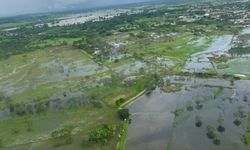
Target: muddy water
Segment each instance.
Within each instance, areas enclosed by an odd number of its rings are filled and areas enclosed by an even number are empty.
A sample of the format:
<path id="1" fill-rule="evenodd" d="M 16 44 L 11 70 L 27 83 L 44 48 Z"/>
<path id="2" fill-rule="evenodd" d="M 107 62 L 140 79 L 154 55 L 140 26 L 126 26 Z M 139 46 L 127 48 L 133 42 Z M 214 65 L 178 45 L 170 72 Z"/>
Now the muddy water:
<path id="1" fill-rule="evenodd" d="M 167 148 L 171 150 L 222 150 L 248 150 L 242 139 L 246 129 L 244 126 L 237 126 L 232 122 L 236 119 L 243 120 L 247 118 L 240 118 L 235 115 L 240 109 L 244 110 L 245 115 L 249 113 L 249 102 L 242 101 L 244 96 L 250 97 L 250 92 L 247 90 L 250 86 L 250 81 L 237 81 L 232 86 L 228 80 L 210 79 L 207 80 L 195 78 L 186 78 L 180 80 L 179 77 L 168 77 L 172 82 L 181 83 L 183 84 L 183 90 L 175 93 L 164 93 L 157 89 L 150 94 L 149 96 L 145 95 L 140 98 L 129 106 L 130 111 L 132 114 L 132 123 L 129 125 L 126 149 L 131 150 L 150 150 L 154 149 L 161 150 L 166 150 Z M 207 137 L 207 126 L 212 126 L 216 129 L 221 124 L 225 127 L 226 131 L 218 134 L 217 138 L 221 141 L 221 145 L 214 145 L 212 140 Z M 195 116 L 200 115 L 203 123 L 202 127 L 199 128 L 195 126 Z M 183 110 L 181 114 L 175 117 L 173 113 L 177 109 Z M 198 100 L 203 106 L 200 110 L 195 107 Z M 194 108 L 191 112 L 187 110 L 187 105 L 192 105 Z M 218 121 L 219 116 L 222 116 L 224 121 L 220 124 Z"/>

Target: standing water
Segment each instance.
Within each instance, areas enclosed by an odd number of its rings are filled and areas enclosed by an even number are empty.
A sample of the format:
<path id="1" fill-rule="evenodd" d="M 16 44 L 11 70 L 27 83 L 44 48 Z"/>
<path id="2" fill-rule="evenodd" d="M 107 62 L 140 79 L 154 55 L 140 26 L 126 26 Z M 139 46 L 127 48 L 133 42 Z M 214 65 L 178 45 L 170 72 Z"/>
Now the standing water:
<path id="1" fill-rule="evenodd" d="M 126 149 L 131 150 L 150 150 L 154 149 L 161 150 L 202 150 L 247 150 L 247 147 L 244 142 L 243 137 L 247 130 L 245 126 L 241 124 L 246 119 L 249 112 L 249 107 L 248 102 L 244 101 L 244 97 L 250 97 L 250 92 L 246 90 L 250 85 L 250 80 L 240 81 L 236 81 L 233 85 L 230 81 L 218 79 L 205 79 L 185 77 L 168 77 L 172 84 L 182 84 L 183 88 L 179 91 L 170 93 L 164 93 L 158 88 L 149 95 L 148 94 L 141 97 L 129 106 L 127 107 L 130 109 L 132 121 L 128 129 L 128 133 Z M 208 127 L 213 130 L 214 138 L 208 137 Z M 220 125 L 224 132 L 216 130 Z M 199 118 L 200 126 L 197 128 L 197 118 Z M 235 120 L 239 120 L 240 124 L 235 125 Z"/>

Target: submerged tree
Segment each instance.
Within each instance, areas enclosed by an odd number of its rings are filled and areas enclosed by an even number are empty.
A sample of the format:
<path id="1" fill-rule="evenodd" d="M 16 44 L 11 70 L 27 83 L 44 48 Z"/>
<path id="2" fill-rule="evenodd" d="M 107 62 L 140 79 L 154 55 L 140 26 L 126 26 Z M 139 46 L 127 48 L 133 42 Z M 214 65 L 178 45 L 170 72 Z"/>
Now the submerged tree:
<path id="1" fill-rule="evenodd" d="M 193 111 L 194 108 L 191 101 L 189 101 L 187 105 L 187 109 L 186 107 L 187 111 Z"/>
<path id="2" fill-rule="evenodd" d="M 213 144 L 216 145 L 220 145 L 221 143 L 221 141 L 217 138 L 216 137 L 213 141 Z"/>
<path id="3" fill-rule="evenodd" d="M 196 109 L 199 110 L 203 108 L 203 104 L 201 104 L 201 103 L 198 99 L 196 102 Z"/>
<path id="4" fill-rule="evenodd" d="M 217 129 L 219 132 L 224 132 L 225 131 L 225 127 L 223 126 L 224 120 L 223 116 L 220 114 L 217 120 L 217 122 L 219 123 L 219 127 L 218 125 Z"/>
<path id="5" fill-rule="evenodd" d="M 234 80 L 232 78 L 230 81 L 230 85 L 233 86 L 234 86 Z"/>
<path id="6" fill-rule="evenodd" d="M 240 126 L 241 125 L 241 121 L 239 119 L 235 119 L 237 120 L 233 120 L 235 121 L 233 122 L 236 126 Z"/>
<path id="7" fill-rule="evenodd" d="M 197 127 L 201 127 L 202 125 L 201 116 L 200 115 L 196 115 L 195 118 L 196 123 L 195 121 L 196 128 Z"/>
<path id="8" fill-rule="evenodd" d="M 248 101 L 248 97 L 245 95 L 243 99 L 244 102 L 247 102 Z"/>

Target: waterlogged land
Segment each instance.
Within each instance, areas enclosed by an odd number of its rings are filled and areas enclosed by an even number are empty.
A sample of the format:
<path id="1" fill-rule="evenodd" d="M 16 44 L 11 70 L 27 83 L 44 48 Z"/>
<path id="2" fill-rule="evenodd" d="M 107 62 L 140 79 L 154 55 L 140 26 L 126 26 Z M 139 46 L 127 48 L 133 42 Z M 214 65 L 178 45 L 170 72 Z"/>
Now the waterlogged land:
<path id="1" fill-rule="evenodd" d="M 249 121 L 248 100 L 249 94 L 248 89 L 250 85 L 249 76 L 249 30 L 247 26 L 249 22 L 248 2 L 236 2 L 211 5 L 204 4 L 190 5 L 169 5 L 164 3 L 127 6 L 129 8 L 113 8 L 76 14 L 59 13 L 48 16 L 38 16 L 23 18 L 12 18 L 0 20 L 0 148 L 6 150 L 40 150 L 48 149 L 52 150 L 81 149 L 91 150 L 100 149 L 129 149 L 167 149 L 171 150 L 182 149 L 195 149 L 246 150 L 249 144 Z"/>
<path id="2" fill-rule="evenodd" d="M 128 133 L 127 149 L 151 149 L 155 148 L 160 149 L 198 149 L 214 149 L 223 150 L 238 149 L 243 150 L 248 148 L 246 144 L 248 139 L 248 128 L 249 122 L 247 118 L 249 113 L 248 108 L 249 105 L 248 98 L 250 94 L 248 90 L 249 84 L 249 80 L 239 81 L 229 80 L 209 78 L 204 79 L 182 76 L 169 76 L 164 79 L 159 87 L 140 98 L 129 106 L 132 116 L 132 122 L 129 127 Z M 247 35 L 248 28 L 234 38 L 230 35 L 224 35 L 214 39 L 210 46 L 204 51 L 192 54 L 188 59 L 182 71 L 195 73 L 200 72 L 224 74 L 231 74 L 238 77 L 247 78 L 250 69 L 248 64 L 249 60 L 248 54 L 235 57 L 228 51 L 234 46 L 233 42 L 238 36 Z M 228 64 L 227 68 L 218 68 L 220 63 Z"/>
<path id="3" fill-rule="evenodd" d="M 249 80 L 241 81 L 237 81 L 232 85 L 229 80 L 213 79 L 215 78 L 207 79 L 178 76 L 165 77 L 165 84 L 150 93 L 145 95 L 129 106 L 132 116 L 132 122 L 129 127 L 128 134 L 127 149 L 147 149 L 149 150 L 153 148 L 162 149 L 195 149 L 193 150 L 204 149 L 232 150 L 234 149 L 247 150 L 244 139 L 245 132 L 247 132 L 247 115 L 249 112 L 248 99 L 243 99 L 250 96 L 247 88 L 250 84 Z M 179 91 L 167 93 L 161 90 L 164 86 L 174 86 L 180 84 L 181 86 Z M 214 136 L 210 137 L 211 131 Z M 238 120 L 240 124 L 236 124 Z M 221 127 L 224 131 L 220 130 Z"/>

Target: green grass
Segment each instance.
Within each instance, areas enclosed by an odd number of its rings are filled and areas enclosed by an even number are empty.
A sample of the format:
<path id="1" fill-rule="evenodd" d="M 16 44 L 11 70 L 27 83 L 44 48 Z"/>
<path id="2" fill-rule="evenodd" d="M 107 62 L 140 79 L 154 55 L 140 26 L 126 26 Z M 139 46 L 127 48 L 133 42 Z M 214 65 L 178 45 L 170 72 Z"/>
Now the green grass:
<path id="1" fill-rule="evenodd" d="M 28 24 L 30 22 L 18 22 L 14 23 L 15 22 L 11 23 L 6 23 L 0 24 L 0 29 L 3 29 L 1 30 L 9 28 L 13 28 L 24 25 Z"/>
<path id="2" fill-rule="evenodd" d="M 160 56 L 164 56 L 175 61 L 179 61 L 177 62 L 181 63 L 185 62 L 186 58 L 190 56 L 192 54 L 196 52 L 204 50 L 208 46 L 212 39 L 208 38 L 207 41 L 200 46 L 192 45 L 194 44 L 189 44 L 187 43 L 191 41 L 196 38 L 191 34 L 189 33 L 180 33 L 177 38 L 172 40 L 154 41 L 149 41 L 148 39 L 144 39 L 139 41 L 134 44 L 132 44 L 128 45 L 128 51 L 132 53 L 136 53 L 140 56 L 144 56 L 143 57 L 148 55 L 150 56 L 155 55 Z"/>
<path id="3" fill-rule="evenodd" d="M 60 38 L 56 39 L 52 39 L 54 40 L 48 39 L 50 40 L 45 40 L 39 41 L 35 40 L 31 43 L 27 46 L 29 47 L 34 48 L 41 48 L 52 47 L 64 45 L 73 45 L 73 42 L 76 41 L 80 40 L 82 38 Z"/>
<path id="4" fill-rule="evenodd" d="M 12 146 L 18 144 L 27 144 L 35 142 L 42 141 L 50 139 L 50 133 L 57 129 L 61 127 L 72 125 L 74 129 L 78 131 L 73 134 L 87 135 L 91 130 L 96 128 L 105 123 L 112 124 L 120 124 L 119 118 L 118 118 L 116 109 L 113 109 L 109 107 L 97 108 L 90 105 L 82 106 L 81 108 L 72 110 L 65 110 L 59 111 L 38 115 L 22 117 L 14 117 L 0 123 L 0 137 L 2 137 L 3 143 L 6 146 Z M 33 126 L 33 131 L 27 131 L 27 121 L 32 122 Z M 14 135 L 12 129 L 17 129 L 19 132 Z"/>
<path id="5" fill-rule="evenodd" d="M 229 68 L 229 64 L 218 64 L 217 67 L 219 69 L 224 69 Z"/>
<path id="6" fill-rule="evenodd" d="M 123 126 L 120 134 L 119 134 L 120 136 L 119 140 L 117 144 L 116 150 L 125 150 L 126 149 L 126 145 L 128 130 L 129 122 L 128 121 L 124 121 L 123 124 Z"/>
<path id="7" fill-rule="evenodd" d="M 67 84 L 67 82 L 63 82 L 61 81 L 59 82 L 51 82 L 39 85 L 34 88 L 30 89 L 28 89 L 19 94 L 18 94 L 13 97 L 12 98 L 12 103 L 16 103 L 25 102 L 25 103 L 30 102 L 33 100 L 37 101 L 38 100 L 48 100 L 50 96 L 59 94 L 63 95 L 63 91 L 65 91 L 69 89 L 70 88 L 74 88 L 73 84 L 71 83 L 71 85 Z M 72 82 L 74 81 L 70 81 Z"/>
<path id="8" fill-rule="evenodd" d="M 245 135 L 246 142 L 249 149 L 250 149 L 250 132 L 247 132 Z"/>

